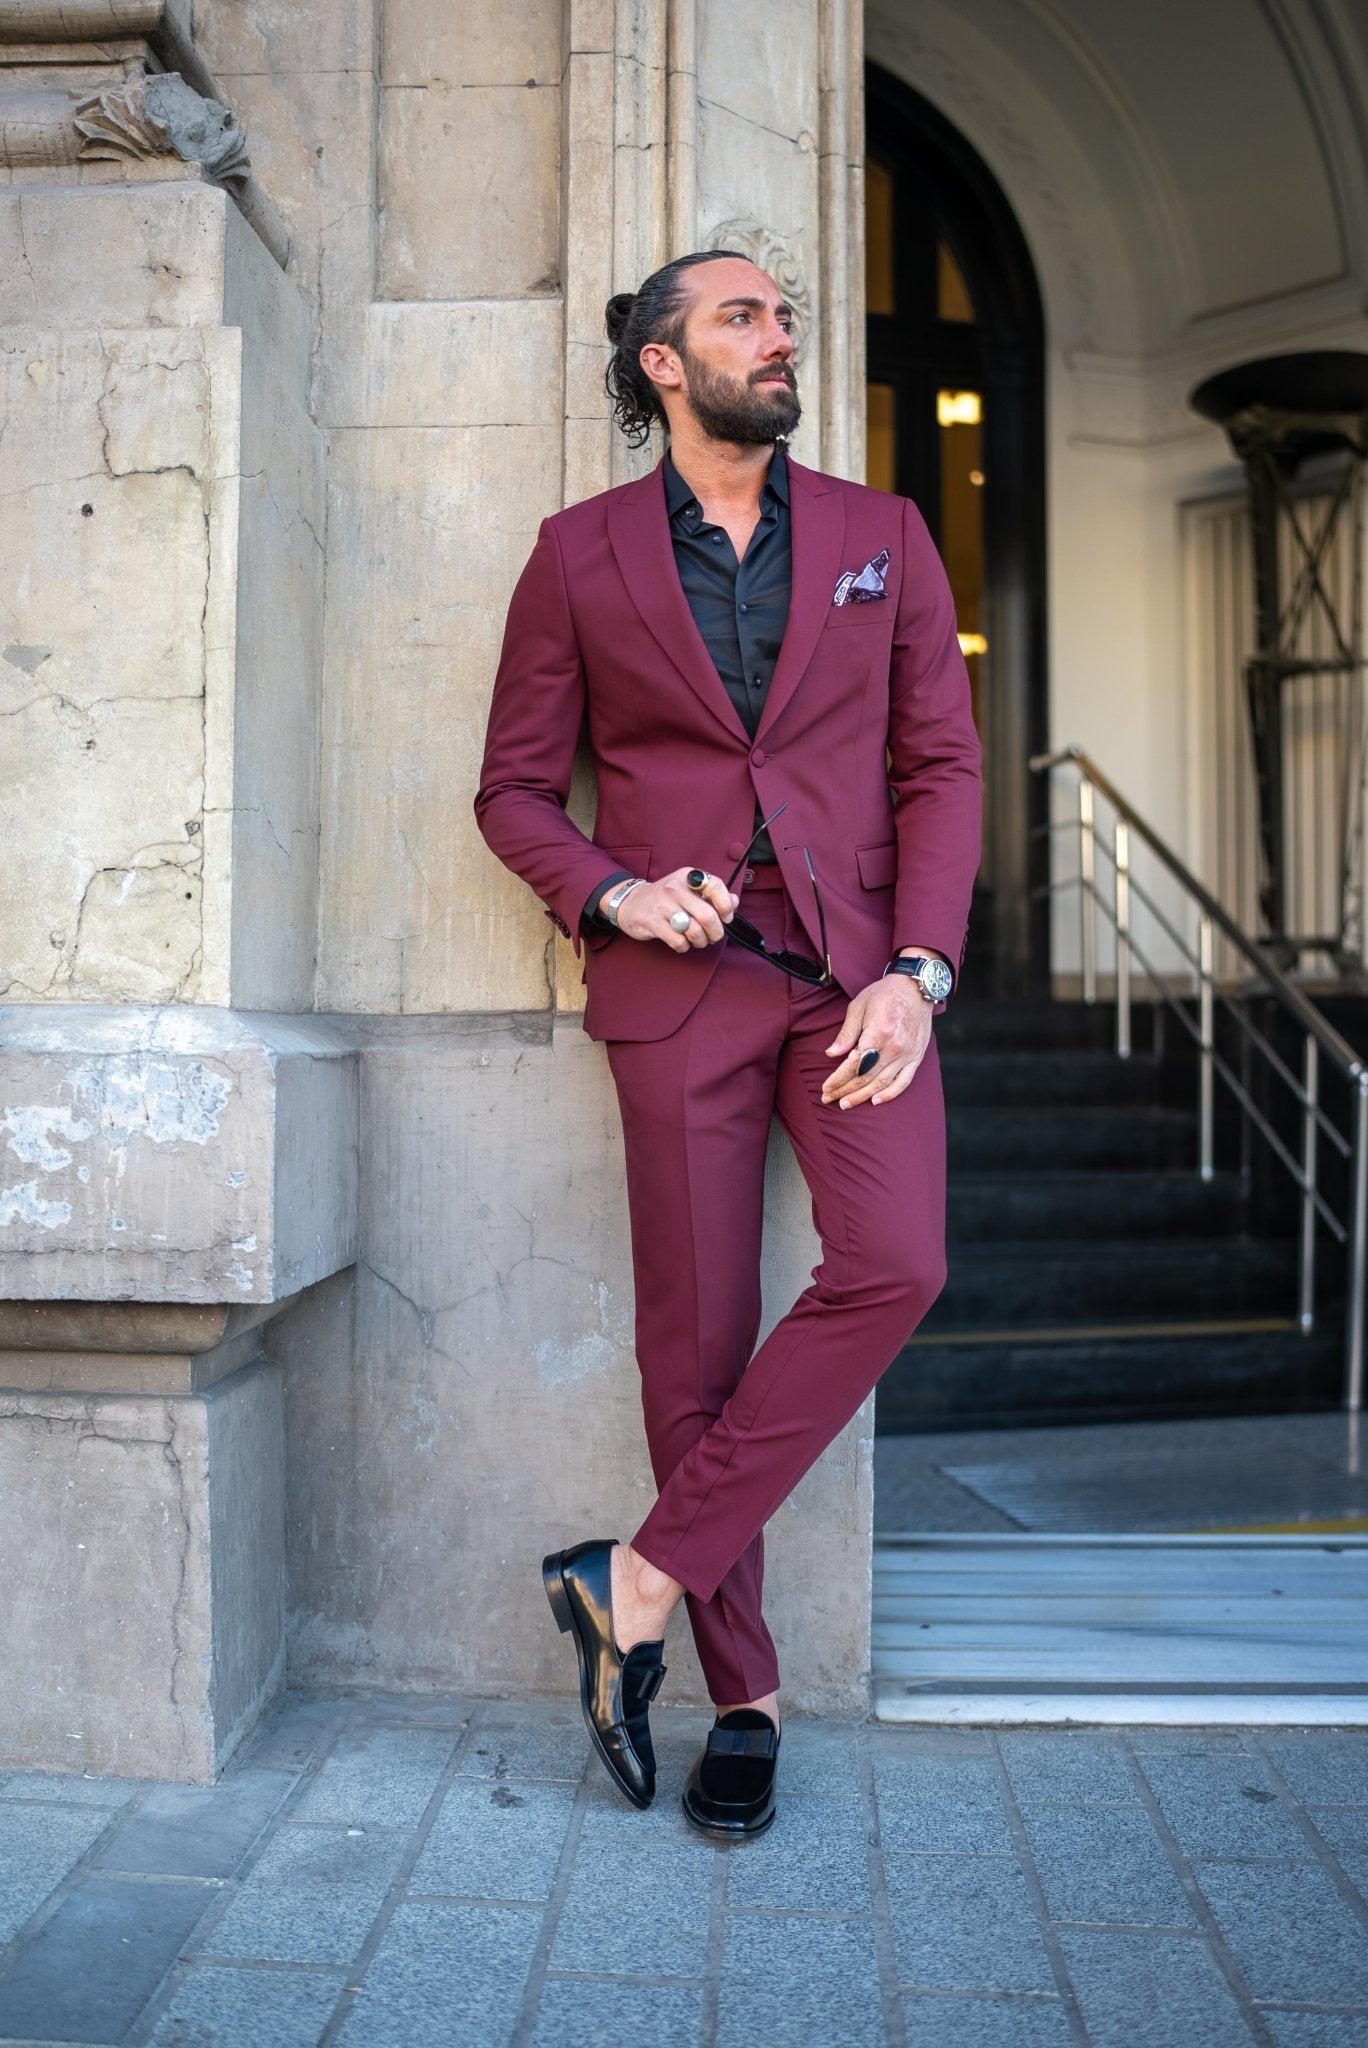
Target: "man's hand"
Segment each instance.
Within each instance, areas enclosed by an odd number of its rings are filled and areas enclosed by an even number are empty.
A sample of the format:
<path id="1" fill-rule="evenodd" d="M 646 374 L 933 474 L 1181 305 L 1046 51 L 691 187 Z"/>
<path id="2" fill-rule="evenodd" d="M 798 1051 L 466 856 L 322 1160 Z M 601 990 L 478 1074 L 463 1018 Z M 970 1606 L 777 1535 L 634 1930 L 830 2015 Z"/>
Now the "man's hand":
<path id="1" fill-rule="evenodd" d="M 661 940 L 678 954 L 715 944 L 724 937 L 724 923 L 729 921 L 739 902 L 720 878 L 709 875 L 700 891 L 690 890 L 685 879 L 692 870 L 682 867 L 656 882 L 647 882 L 627 893 L 618 912 L 618 930 L 636 940 Z M 672 914 L 683 909 L 691 921 L 685 933 L 674 930 L 669 921 Z"/>
<path id="2" fill-rule="evenodd" d="M 895 1099 L 908 1087 L 921 1062 L 932 1033 L 933 1007 L 907 976 L 893 975 L 871 984 L 851 1001 L 840 1034 L 826 1052 L 841 1062 L 824 1081 L 820 1097 L 824 1105 L 836 1103 L 843 1111 L 866 1101 L 876 1104 Z M 860 1076 L 860 1062 L 871 1048 L 880 1056 L 870 1072 Z"/>

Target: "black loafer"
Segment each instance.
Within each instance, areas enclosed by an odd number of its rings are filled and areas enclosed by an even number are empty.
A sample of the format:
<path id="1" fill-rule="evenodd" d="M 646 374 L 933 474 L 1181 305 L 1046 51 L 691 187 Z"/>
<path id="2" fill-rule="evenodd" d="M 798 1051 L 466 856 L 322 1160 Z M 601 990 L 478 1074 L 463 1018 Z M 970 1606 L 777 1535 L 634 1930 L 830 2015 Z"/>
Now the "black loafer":
<path id="1" fill-rule="evenodd" d="M 582 1708 L 592 1743 L 617 1786 L 634 1805 L 645 1809 L 654 1797 L 656 1768 L 647 1712 L 664 1679 L 663 1640 L 640 1642 L 623 1654 L 617 1647 L 612 1625 L 610 1557 L 612 1540 L 591 1540 L 543 1559 L 543 1578 L 548 1599 L 560 1631 L 573 1634 L 579 1663 Z"/>
<path id="2" fill-rule="evenodd" d="M 780 1731 L 768 1716 L 756 1709 L 741 1708 L 719 1717 L 710 1731 L 703 1752 L 695 1762 L 681 1798 L 687 1820 L 714 1839 L 736 1840 L 755 1836 L 768 1828 L 775 1818 L 775 1784 Z"/>

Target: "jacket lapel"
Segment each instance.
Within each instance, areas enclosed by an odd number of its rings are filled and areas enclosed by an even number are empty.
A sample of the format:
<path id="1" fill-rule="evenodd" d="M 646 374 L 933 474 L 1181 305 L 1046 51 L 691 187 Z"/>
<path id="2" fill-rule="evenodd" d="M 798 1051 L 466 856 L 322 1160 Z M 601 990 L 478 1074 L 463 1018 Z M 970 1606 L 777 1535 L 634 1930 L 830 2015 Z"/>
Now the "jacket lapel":
<path id="1" fill-rule="evenodd" d="M 734 709 L 694 621 L 675 562 L 666 508 L 662 472 L 660 467 L 615 498 L 607 511 L 608 538 L 630 597 L 663 652 L 709 710 L 743 743 L 750 744 L 744 725 Z"/>
<path id="2" fill-rule="evenodd" d="M 758 739 L 774 725 L 793 695 L 814 654 L 819 634 L 824 628 L 838 578 L 844 541 L 845 513 L 843 493 L 828 489 L 821 477 L 788 459 L 792 546 L 792 590 L 788 623 L 757 730 Z"/>

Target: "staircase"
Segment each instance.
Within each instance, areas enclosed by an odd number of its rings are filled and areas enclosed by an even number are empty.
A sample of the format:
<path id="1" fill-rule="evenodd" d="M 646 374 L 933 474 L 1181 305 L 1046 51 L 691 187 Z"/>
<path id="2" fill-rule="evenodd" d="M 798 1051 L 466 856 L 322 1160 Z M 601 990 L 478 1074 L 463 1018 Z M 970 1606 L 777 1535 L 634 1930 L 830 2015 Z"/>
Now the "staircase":
<path id="1" fill-rule="evenodd" d="M 1125 1061 L 1112 1050 L 1113 1008 L 1044 1000 L 997 1001 L 966 996 L 936 1020 L 948 1124 L 948 1285 L 878 1388 L 879 1433 L 1335 1407 L 1341 1395 L 1342 1337 L 1338 1315 L 1327 1315 L 1310 1335 L 1295 1326 L 1296 1242 L 1252 1234 L 1249 1182 L 1230 1171 L 1203 1182 L 1197 1174 L 1196 1086 L 1187 1036 L 1146 1005 L 1134 1010 L 1135 1049 Z"/>

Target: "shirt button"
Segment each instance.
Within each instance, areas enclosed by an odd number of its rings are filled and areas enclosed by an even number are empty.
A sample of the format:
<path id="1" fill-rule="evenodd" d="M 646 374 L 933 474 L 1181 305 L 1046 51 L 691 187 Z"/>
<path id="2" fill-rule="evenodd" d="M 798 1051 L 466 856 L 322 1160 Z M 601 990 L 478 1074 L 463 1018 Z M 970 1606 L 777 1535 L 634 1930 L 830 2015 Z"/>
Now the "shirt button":
<path id="1" fill-rule="evenodd" d="M 722 535 L 718 533 L 714 533 L 712 536 L 713 544 L 721 545 Z"/>
<path id="2" fill-rule="evenodd" d="M 738 607 L 739 612 L 743 614 L 747 612 L 748 608 L 747 603 L 741 602 Z"/>

